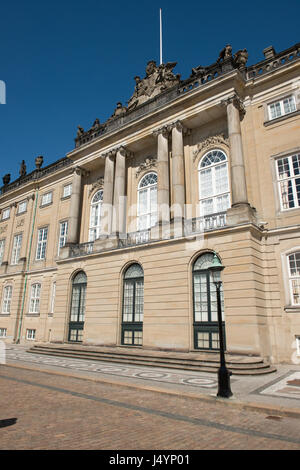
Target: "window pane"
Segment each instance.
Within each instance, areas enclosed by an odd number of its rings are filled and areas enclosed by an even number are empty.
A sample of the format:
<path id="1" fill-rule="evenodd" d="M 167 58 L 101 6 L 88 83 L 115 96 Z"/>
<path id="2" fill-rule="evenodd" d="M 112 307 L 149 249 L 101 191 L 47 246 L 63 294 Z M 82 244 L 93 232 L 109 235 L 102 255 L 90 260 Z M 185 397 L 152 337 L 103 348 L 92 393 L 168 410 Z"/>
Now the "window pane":
<path id="1" fill-rule="evenodd" d="M 296 109 L 294 97 L 289 97 L 284 100 L 283 101 L 284 113 L 286 114 L 295 111 Z"/>

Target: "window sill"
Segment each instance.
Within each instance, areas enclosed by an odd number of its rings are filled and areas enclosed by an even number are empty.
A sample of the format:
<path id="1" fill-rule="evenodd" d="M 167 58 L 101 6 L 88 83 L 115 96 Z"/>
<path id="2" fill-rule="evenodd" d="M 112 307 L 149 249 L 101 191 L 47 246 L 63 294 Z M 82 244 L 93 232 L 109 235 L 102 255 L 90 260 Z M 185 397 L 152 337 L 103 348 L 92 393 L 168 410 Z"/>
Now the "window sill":
<path id="1" fill-rule="evenodd" d="M 39 317 L 40 315 L 40 313 L 28 313 L 27 312 L 26 317 Z"/>
<path id="2" fill-rule="evenodd" d="M 299 115 L 300 115 L 300 110 L 296 110 L 298 111 L 295 111 L 271 120 L 266 121 L 262 124 L 266 127 L 270 126 L 273 124 L 277 124 L 275 123 L 281 122 L 291 117 L 293 117 Z"/>
<path id="3" fill-rule="evenodd" d="M 0 317 L 9 317 L 10 315 L 10 313 L 0 313 Z"/>
<path id="4" fill-rule="evenodd" d="M 293 305 L 285 306 L 284 309 L 287 313 L 300 313 L 300 304 L 298 305 Z"/>
<path id="5" fill-rule="evenodd" d="M 63 201 L 71 198 L 71 195 L 67 195 L 69 196 L 63 196 L 61 197 L 61 201 Z"/>
<path id="6" fill-rule="evenodd" d="M 42 205 L 41 203 L 40 208 L 40 209 L 48 207 L 52 205 L 54 203 L 52 202 L 48 203 Z"/>

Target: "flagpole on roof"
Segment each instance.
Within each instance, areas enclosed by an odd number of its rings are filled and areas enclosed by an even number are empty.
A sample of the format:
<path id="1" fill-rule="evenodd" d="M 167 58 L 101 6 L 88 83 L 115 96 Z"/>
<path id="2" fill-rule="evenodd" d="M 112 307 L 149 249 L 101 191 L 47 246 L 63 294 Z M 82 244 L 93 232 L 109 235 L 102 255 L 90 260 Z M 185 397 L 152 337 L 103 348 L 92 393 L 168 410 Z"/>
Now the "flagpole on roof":
<path id="1" fill-rule="evenodd" d="M 162 64 L 162 10 L 160 7 L 160 64 Z"/>

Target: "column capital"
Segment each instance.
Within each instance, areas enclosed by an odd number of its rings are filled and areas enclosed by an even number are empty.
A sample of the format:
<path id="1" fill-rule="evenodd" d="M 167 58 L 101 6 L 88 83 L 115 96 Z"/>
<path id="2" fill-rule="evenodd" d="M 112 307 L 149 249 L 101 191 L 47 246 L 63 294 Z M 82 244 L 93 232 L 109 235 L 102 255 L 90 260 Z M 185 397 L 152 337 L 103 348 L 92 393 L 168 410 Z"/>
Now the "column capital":
<path id="1" fill-rule="evenodd" d="M 165 125 L 161 127 L 157 129 L 156 128 L 153 132 L 153 136 L 155 137 L 159 137 L 157 136 L 161 134 L 165 137 L 168 137 L 170 130 L 168 125 Z"/>
<path id="2" fill-rule="evenodd" d="M 89 172 L 88 171 L 84 169 L 79 166 L 78 166 L 71 168 L 71 171 L 73 175 L 75 174 L 79 176 L 88 176 L 89 174 Z"/>
<path id="3" fill-rule="evenodd" d="M 184 126 L 181 120 L 177 120 L 167 125 L 169 131 L 171 131 L 175 128 L 180 132 L 184 133 L 183 134 L 183 135 L 188 134 L 190 134 L 191 130 Z"/>
<path id="4" fill-rule="evenodd" d="M 234 94 L 221 101 L 221 105 L 226 107 L 230 104 L 233 104 L 238 111 L 239 111 L 241 118 L 243 118 L 245 114 L 245 108 L 242 100 L 235 92 Z"/>
<path id="5" fill-rule="evenodd" d="M 126 147 L 122 145 L 116 148 L 116 153 L 120 153 L 123 156 L 127 158 L 132 157 L 133 155 L 133 153 Z"/>

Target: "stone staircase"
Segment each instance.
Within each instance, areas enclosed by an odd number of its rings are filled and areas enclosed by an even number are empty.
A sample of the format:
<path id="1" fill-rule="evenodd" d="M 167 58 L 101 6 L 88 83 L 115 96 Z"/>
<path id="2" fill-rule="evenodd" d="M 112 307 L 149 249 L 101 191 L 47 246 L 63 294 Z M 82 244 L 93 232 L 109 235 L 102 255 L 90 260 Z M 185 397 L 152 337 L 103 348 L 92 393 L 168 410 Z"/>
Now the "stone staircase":
<path id="1" fill-rule="evenodd" d="M 30 353 L 73 358 L 74 359 L 83 359 L 112 362 L 114 363 L 177 369 L 192 371 L 216 373 L 219 367 L 219 354 L 212 352 L 191 352 L 185 353 L 150 350 L 128 347 L 105 347 L 65 344 L 43 343 L 41 344 L 36 344 L 27 351 Z M 233 375 L 257 375 L 268 374 L 276 371 L 275 367 L 268 363 L 258 356 L 251 356 L 231 354 L 226 354 L 226 365 Z"/>

